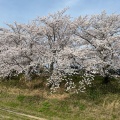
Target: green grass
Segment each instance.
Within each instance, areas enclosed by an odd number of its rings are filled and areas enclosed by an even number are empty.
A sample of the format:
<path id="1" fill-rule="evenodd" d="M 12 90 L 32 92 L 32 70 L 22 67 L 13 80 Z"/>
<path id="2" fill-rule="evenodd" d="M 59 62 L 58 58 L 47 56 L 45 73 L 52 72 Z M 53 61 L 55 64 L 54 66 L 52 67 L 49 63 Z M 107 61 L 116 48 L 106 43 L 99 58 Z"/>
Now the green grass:
<path id="1" fill-rule="evenodd" d="M 23 102 L 25 98 L 25 96 L 23 95 L 18 95 L 17 98 L 18 101 Z"/>
<path id="2" fill-rule="evenodd" d="M 34 88 L 33 86 L 31 90 L 29 87 L 18 87 L 12 83 L 16 82 L 18 85 L 17 81 L 1 82 L 0 85 L 0 107 L 8 108 L 9 109 L 28 114 L 44 118 L 46 118 L 49 120 L 119 120 L 120 110 L 120 84 L 118 84 L 116 80 L 111 80 L 111 83 L 107 85 L 102 84 L 101 82 L 102 78 L 98 76 L 96 76 L 94 83 L 94 85 L 93 83 L 90 89 L 89 87 L 85 93 L 75 94 L 64 93 L 60 94 L 56 93 L 51 95 L 48 91 L 43 89 L 43 87 L 39 88 Z M 2 115 L 0 119 L 4 116 L 8 116 L 9 117 L 4 119 L 15 119 L 16 115 L 10 114 L 3 111 L 1 111 L 0 115 Z M 31 81 L 30 85 L 34 86 L 38 83 L 42 83 L 37 81 Z M 22 117 L 21 120 L 26 120 L 27 118 Z"/>

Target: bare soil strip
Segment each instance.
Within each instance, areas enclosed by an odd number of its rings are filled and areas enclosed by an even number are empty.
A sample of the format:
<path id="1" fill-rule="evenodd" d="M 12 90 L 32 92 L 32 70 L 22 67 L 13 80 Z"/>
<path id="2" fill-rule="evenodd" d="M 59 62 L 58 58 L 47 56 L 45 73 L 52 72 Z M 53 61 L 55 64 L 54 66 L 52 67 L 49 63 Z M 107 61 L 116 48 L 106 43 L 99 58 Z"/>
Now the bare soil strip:
<path id="1" fill-rule="evenodd" d="M 10 110 L 4 108 L 0 108 L 0 110 L 4 111 L 18 115 L 27 117 L 32 119 L 41 120 L 47 120 L 45 119 L 34 116 L 22 113 Z"/>

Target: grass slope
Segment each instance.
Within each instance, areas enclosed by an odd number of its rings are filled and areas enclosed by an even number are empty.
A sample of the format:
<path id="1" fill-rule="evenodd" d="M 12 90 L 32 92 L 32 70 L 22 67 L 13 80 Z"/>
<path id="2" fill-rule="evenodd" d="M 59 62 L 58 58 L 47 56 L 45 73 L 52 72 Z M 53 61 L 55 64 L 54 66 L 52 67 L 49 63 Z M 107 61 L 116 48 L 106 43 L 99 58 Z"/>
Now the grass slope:
<path id="1" fill-rule="evenodd" d="M 96 77 L 96 79 L 94 83 L 91 88 L 87 89 L 86 93 L 75 94 L 63 92 L 61 92 L 54 94 L 50 94 L 49 91 L 45 90 L 44 87 L 44 82 L 40 80 L 35 80 L 30 82 L 26 82 L 26 84 L 22 81 L 15 80 L 0 82 L 0 107 L 6 108 L 20 112 L 40 117 L 45 118 L 49 120 L 119 120 L 120 110 L 120 84 L 118 84 L 115 80 L 111 81 L 111 84 L 105 85 L 101 84 L 101 79 L 100 77 Z M 0 111 L 0 119 L 3 120 L 11 119 L 12 120 L 19 120 L 17 115 L 12 115 L 14 114 L 7 113 L 4 111 Z M 21 120 L 25 120 L 28 118 L 20 117 L 19 119 Z"/>

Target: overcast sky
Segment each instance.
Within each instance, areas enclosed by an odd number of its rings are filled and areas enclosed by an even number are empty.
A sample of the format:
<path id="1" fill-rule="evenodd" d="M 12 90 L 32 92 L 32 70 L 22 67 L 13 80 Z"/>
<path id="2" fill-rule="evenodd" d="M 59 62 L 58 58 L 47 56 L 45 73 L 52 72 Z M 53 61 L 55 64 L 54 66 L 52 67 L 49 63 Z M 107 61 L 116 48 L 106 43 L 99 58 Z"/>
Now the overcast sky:
<path id="1" fill-rule="evenodd" d="M 41 17 L 46 15 L 49 13 L 53 13 L 66 7 L 67 7 L 71 8 L 66 12 L 72 16 L 70 17 L 76 17 L 82 15 L 84 15 L 89 14 L 87 15 L 94 14 L 98 14 L 102 12 L 104 10 L 109 14 L 115 13 L 118 14 L 120 13 L 120 0 L 0 0 L 0 26 L 4 27 L 6 25 L 3 23 L 12 23 L 15 21 L 19 22 L 20 23 L 27 23 L 34 19 L 38 16 L 42 16 Z"/>

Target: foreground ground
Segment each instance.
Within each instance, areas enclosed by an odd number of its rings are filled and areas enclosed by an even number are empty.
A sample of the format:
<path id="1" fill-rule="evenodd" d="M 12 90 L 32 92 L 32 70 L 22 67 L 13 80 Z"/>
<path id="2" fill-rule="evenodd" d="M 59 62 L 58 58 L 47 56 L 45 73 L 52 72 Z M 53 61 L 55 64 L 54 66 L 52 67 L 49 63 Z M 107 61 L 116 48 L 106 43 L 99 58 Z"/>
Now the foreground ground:
<path id="1" fill-rule="evenodd" d="M 96 84 L 92 87 L 85 93 L 75 94 L 71 94 L 63 92 L 61 92 L 54 94 L 50 94 L 49 91 L 45 90 L 41 84 L 39 83 L 39 79 L 33 82 L 27 82 L 27 87 L 23 87 L 25 83 L 20 84 L 17 80 L 11 80 L 13 81 L 8 81 L 0 82 L 0 108 L 11 110 L 22 114 L 35 116 L 40 118 L 44 118 L 48 120 L 119 120 L 120 110 L 120 85 L 115 82 L 110 83 L 112 84 L 104 85 L 100 84 Z M 0 110 L 0 120 L 32 120 L 34 119 L 26 116 L 24 116 L 8 112 L 9 111 Z M 39 84 L 39 86 L 36 87 L 36 84 Z"/>
<path id="2" fill-rule="evenodd" d="M 31 115 L 19 112 L 15 110 L 13 110 L 6 108 L 8 109 L 4 108 L 0 108 L 0 119 L 3 120 L 15 120 L 13 119 L 21 120 L 25 119 L 23 120 L 47 120 L 45 119 Z"/>

